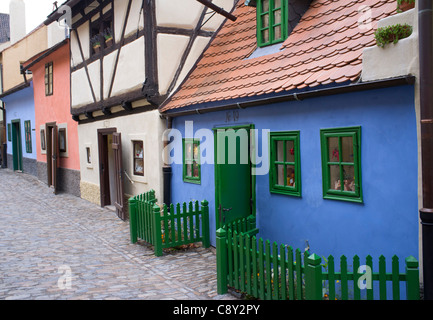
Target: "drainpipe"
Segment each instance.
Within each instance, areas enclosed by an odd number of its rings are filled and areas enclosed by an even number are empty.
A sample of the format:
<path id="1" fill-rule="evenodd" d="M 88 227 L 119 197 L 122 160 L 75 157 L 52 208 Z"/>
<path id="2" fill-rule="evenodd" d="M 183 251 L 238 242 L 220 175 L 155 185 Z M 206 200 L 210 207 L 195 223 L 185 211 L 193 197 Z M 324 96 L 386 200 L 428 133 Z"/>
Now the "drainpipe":
<path id="1" fill-rule="evenodd" d="M 170 142 L 166 140 L 168 139 L 164 139 L 164 156 L 163 177 L 163 203 L 167 204 L 168 207 L 171 203 L 171 183 L 172 169 L 169 163 L 169 156 L 167 147 L 169 143 Z M 172 128 L 172 117 L 168 117 L 166 118 L 167 124 L 167 130 L 171 130 Z"/>
<path id="2" fill-rule="evenodd" d="M 420 210 L 420 218 L 422 226 L 422 248 L 423 268 L 424 300 L 433 300 L 433 90 L 430 89 L 433 87 L 433 36 L 432 32 L 433 26 L 433 4 L 431 0 L 418 0 L 419 32 L 419 48 L 420 70 L 420 101 L 421 135 L 422 171 L 423 206 Z"/>

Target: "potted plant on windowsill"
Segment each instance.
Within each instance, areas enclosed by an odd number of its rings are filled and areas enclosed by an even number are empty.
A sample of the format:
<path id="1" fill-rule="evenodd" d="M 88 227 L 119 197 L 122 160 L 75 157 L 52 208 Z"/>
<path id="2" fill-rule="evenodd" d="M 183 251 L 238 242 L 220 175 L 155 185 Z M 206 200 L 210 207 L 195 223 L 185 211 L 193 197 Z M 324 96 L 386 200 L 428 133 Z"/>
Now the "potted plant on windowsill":
<path id="1" fill-rule="evenodd" d="M 99 53 L 100 51 L 101 44 L 100 41 L 99 35 L 94 36 L 91 40 L 91 44 L 94 51 L 94 53 Z"/>
<path id="2" fill-rule="evenodd" d="M 414 8 L 415 4 L 415 0 L 397 0 L 397 12 L 399 13 L 407 11 L 413 8 Z"/>
<path id="3" fill-rule="evenodd" d="M 111 47 L 111 46 L 113 43 L 113 37 L 112 32 L 110 28 L 108 28 L 104 31 L 104 35 L 105 43 L 106 48 Z"/>
<path id="4" fill-rule="evenodd" d="M 378 28 L 374 35 L 376 42 L 377 46 L 384 48 L 386 44 L 391 43 L 395 44 L 401 39 L 407 38 L 411 35 L 413 30 L 412 26 L 405 24 L 401 25 L 399 24 L 388 26 L 386 27 Z"/>

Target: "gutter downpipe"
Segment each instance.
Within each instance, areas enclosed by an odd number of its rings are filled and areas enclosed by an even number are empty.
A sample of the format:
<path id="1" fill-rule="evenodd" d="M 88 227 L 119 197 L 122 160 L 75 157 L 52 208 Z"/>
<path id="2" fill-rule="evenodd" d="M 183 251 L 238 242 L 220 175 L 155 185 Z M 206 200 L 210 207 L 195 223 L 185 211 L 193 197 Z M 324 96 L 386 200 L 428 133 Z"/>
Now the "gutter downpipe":
<path id="1" fill-rule="evenodd" d="M 419 48 L 420 70 L 420 113 L 422 168 L 422 188 L 423 202 L 422 207 L 419 211 L 422 228 L 422 247 L 423 269 L 424 300 L 433 300 L 433 89 L 433 31 L 433 4 L 431 0 L 420 0 L 418 9 L 419 31 Z"/>
<path id="2" fill-rule="evenodd" d="M 172 129 L 172 117 L 166 117 L 167 125 L 167 130 L 164 134 L 164 151 L 163 157 L 164 155 L 163 176 L 163 203 L 167 204 L 168 209 L 171 203 L 171 184 L 172 168 L 170 164 L 169 163 L 169 152 L 167 147 L 169 143 L 169 142 L 166 135 L 168 131 Z"/>

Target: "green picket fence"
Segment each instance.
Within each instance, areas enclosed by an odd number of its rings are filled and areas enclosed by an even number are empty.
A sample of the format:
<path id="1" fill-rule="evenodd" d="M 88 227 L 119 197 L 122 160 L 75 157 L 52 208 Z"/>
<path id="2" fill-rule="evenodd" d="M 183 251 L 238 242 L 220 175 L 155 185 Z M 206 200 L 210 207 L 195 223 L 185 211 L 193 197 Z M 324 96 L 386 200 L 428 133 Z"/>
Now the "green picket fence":
<path id="1" fill-rule="evenodd" d="M 223 226 L 221 227 L 226 231 L 230 229 L 233 232 L 237 232 L 238 234 L 242 233 L 244 234 L 248 234 L 251 236 L 256 235 L 259 231 L 259 230 L 256 226 L 256 218 L 254 215 L 250 215 L 249 217 L 236 219 L 232 221 L 227 223 Z"/>
<path id="2" fill-rule="evenodd" d="M 229 286 L 262 300 L 307 300 L 338 299 L 345 300 L 352 299 L 357 300 L 361 299 L 361 282 L 366 285 L 366 299 L 387 299 L 387 283 L 392 284 L 392 299 L 400 300 L 400 285 L 405 282 L 406 294 L 406 299 L 415 300 L 420 299 L 419 288 L 419 276 L 418 261 L 413 257 L 407 257 L 405 272 L 400 273 L 397 256 L 392 259 L 392 273 L 386 273 L 386 261 L 382 255 L 379 259 L 379 272 L 371 272 L 371 277 L 368 278 L 367 273 L 359 272 L 360 260 L 356 255 L 353 261 L 353 271 L 348 270 L 346 257 L 342 256 L 340 260 L 340 272 L 335 272 L 334 258 L 330 255 L 327 260 L 322 262 L 322 258 L 307 251 L 303 253 L 298 249 L 294 251 L 292 247 L 275 243 L 271 244 L 269 240 L 264 241 L 248 234 L 233 232 L 222 228 L 217 231 L 217 289 L 219 294 L 225 294 Z M 366 260 L 366 266 L 373 270 L 372 258 L 368 256 Z M 379 297 L 373 296 L 379 290 Z M 379 288 L 375 290 L 377 281 Z"/>
<path id="3" fill-rule="evenodd" d="M 164 248 L 171 248 L 197 242 L 202 242 L 204 248 L 210 247 L 209 226 L 209 209 L 207 200 L 203 200 L 200 206 L 198 201 L 180 204 L 158 205 L 155 197 L 155 193 L 152 189 L 150 192 L 129 198 L 130 230 L 131 243 L 135 243 L 140 239 L 154 246 L 155 256 L 162 256 Z"/>

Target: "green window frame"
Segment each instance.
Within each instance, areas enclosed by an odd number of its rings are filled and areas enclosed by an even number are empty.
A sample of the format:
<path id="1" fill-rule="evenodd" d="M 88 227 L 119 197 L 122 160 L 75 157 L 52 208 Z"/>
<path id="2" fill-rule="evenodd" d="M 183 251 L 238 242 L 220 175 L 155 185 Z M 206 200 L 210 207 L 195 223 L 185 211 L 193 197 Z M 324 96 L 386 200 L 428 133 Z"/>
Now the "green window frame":
<path id="1" fill-rule="evenodd" d="M 191 183 L 200 184 L 201 182 L 201 176 L 200 153 L 200 139 L 184 138 L 183 141 L 183 181 Z"/>
<path id="2" fill-rule="evenodd" d="M 259 47 L 280 43 L 286 39 L 288 35 L 288 0 L 257 0 L 257 42 Z"/>
<path id="3" fill-rule="evenodd" d="M 8 136 L 8 141 L 11 142 L 12 140 L 11 125 L 11 123 L 9 123 L 7 124 L 7 128 L 8 134 L 7 132 Z"/>
<path id="4" fill-rule="evenodd" d="M 341 200 L 362 203 L 363 201 L 361 171 L 361 127 L 347 127 L 343 128 L 321 129 L 321 145 L 323 188 L 323 197 L 326 199 Z"/>
<path id="5" fill-rule="evenodd" d="M 300 131 L 286 131 L 284 132 L 270 132 L 270 137 L 269 141 L 270 145 L 270 179 L 269 184 L 271 193 L 275 193 L 301 197 L 301 175 L 300 152 Z"/>
<path id="6" fill-rule="evenodd" d="M 32 153 L 32 147 L 31 130 L 31 121 L 29 120 L 25 121 L 24 120 L 25 137 L 26 153 Z"/>

